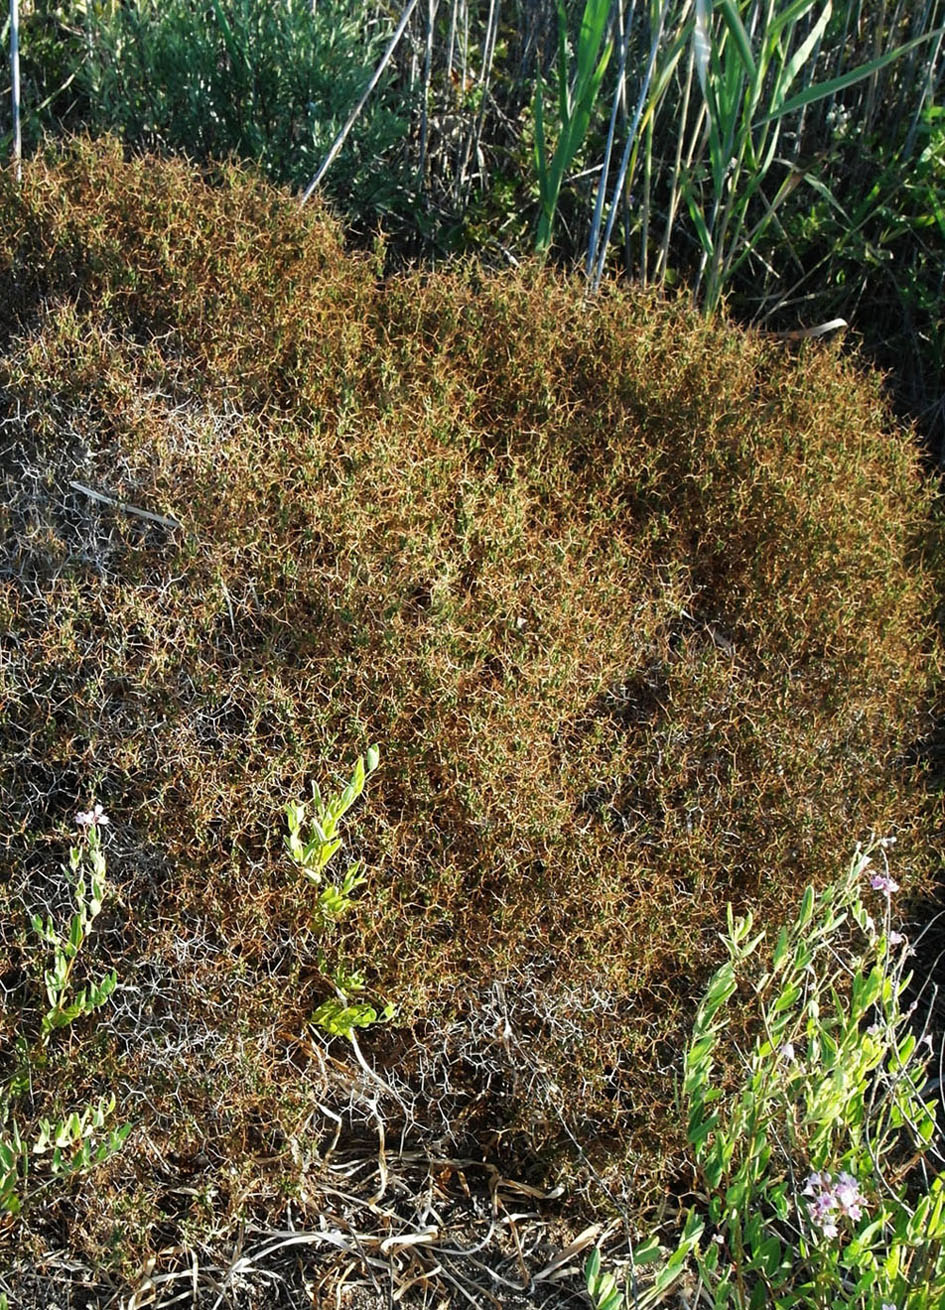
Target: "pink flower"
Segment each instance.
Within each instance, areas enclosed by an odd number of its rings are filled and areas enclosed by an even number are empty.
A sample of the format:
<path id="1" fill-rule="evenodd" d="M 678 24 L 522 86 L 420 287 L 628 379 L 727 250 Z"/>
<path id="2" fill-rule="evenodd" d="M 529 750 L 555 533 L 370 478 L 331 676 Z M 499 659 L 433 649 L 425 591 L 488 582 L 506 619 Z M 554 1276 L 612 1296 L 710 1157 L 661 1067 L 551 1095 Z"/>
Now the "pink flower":
<path id="1" fill-rule="evenodd" d="M 841 1173 L 833 1191 L 833 1195 L 840 1212 L 855 1222 L 862 1217 L 862 1207 L 865 1203 L 865 1199 L 860 1191 L 856 1179 L 847 1173 Z"/>
<path id="2" fill-rule="evenodd" d="M 835 1182 L 830 1174 L 814 1173 L 808 1179 L 803 1194 L 813 1198 L 808 1203 L 810 1218 L 818 1227 L 824 1237 L 832 1239 L 839 1235 L 838 1220 L 845 1217 L 855 1224 L 862 1216 L 867 1202 L 855 1178 L 850 1173 L 840 1172 Z"/>
<path id="3" fill-rule="evenodd" d="M 104 813 L 102 805 L 94 802 L 92 808 L 86 812 L 79 812 L 76 816 L 75 823 L 81 829 L 87 829 L 94 826 L 102 826 L 106 825 L 110 822 L 108 818 Z"/>
<path id="4" fill-rule="evenodd" d="M 885 893 L 887 896 L 899 890 L 899 886 L 890 876 L 881 874 L 876 874 L 871 877 L 870 882 L 871 887 L 875 890 Z"/>
<path id="5" fill-rule="evenodd" d="M 897 931 L 891 931 L 888 936 L 888 942 L 891 947 L 896 947 L 900 945 L 905 941 L 905 937 Z"/>

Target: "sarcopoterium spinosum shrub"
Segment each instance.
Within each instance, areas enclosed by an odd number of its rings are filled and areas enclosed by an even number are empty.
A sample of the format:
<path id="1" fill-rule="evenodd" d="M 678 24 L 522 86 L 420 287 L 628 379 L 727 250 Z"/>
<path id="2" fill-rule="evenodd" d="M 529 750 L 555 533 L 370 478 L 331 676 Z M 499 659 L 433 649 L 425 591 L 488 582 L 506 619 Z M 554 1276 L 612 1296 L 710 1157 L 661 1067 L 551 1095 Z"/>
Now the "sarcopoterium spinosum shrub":
<path id="1" fill-rule="evenodd" d="M 318 1087 L 294 1042 L 326 995 L 308 898 L 286 874 L 282 798 L 305 795 L 342 751 L 385 740 L 385 761 L 351 854 L 372 870 L 372 896 L 357 896 L 337 930 L 339 951 L 363 964 L 366 992 L 397 1004 L 399 1018 L 358 1038 L 415 1088 L 417 1133 L 475 1103 L 474 1132 L 517 1147 L 549 1168 L 565 1146 L 541 1083 L 557 1083 L 585 1137 L 656 1162 L 682 1146 L 666 1098 L 666 1065 L 683 1049 L 728 901 L 780 922 L 801 886 L 818 879 L 850 832 L 895 831 L 904 891 L 929 880 L 929 800 L 918 756 L 937 659 L 927 541 L 931 501 L 909 436 L 892 425 L 878 383 L 827 348 L 788 354 L 781 343 L 703 320 L 685 305 L 614 284 L 588 305 L 581 283 L 533 265 L 500 275 L 472 265 L 381 280 L 375 258 L 348 252 L 333 221 L 241 171 L 125 157 L 119 146 L 79 142 L 0 178 L 0 425 L 3 531 L 0 537 L 0 791 L 11 798 L 10 887 L 46 858 L 21 835 L 36 829 L 35 798 L 63 809 L 92 776 L 131 835 L 124 894 L 133 907 L 114 963 L 149 978 L 164 1029 L 134 1047 L 150 1139 L 164 1159 L 194 1156 L 192 1123 L 209 1137 L 208 1158 L 242 1160 L 254 1195 L 292 1185 L 274 1144 L 317 1116 Z M 528 1081 L 481 1017 L 496 981 L 509 999 L 508 1021 L 537 1074 Z M 435 1071 L 415 1053 L 429 1040 L 442 1055 Z M 491 1070 L 483 1090 L 455 1070 Z M 142 1181 L 141 1215 L 159 1183 Z"/>
<path id="2" fill-rule="evenodd" d="M 765 933 L 753 934 L 752 916 L 729 917 L 724 941 L 729 958 L 714 975 L 698 1010 L 686 1059 L 684 1086 L 695 1184 L 680 1223 L 685 1232 L 668 1263 L 626 1305 L 658 1305 L 687 1271 L 696 1271 L 704 1302 L 714 1307 L 829 1310 L 931 1310 L 945 1303 L 945 1194 L 941 1132 L 936 1129 L 942 1101 L 928 1072 L 933 1037 L 918 1027 L 917 1002 L 902 1007 L 913 980 L 907 964 L 913 948 L 891 924 L 890 897 L 899 889 L 887 865 L 888 838 L 856 853 L 844 877 L 819 893 L 808 887 L 794 923 L 780 931 L 768 967 L 759 975 L 753 957 Z M 739 987 L 750 990 L 757 1017 L 755 1042 L 736 1083 L 717 1078 L 716 1060 L 735 1040 L 726 1008 Z M 588 1289 L 600 1310 L 618 1310 L 625 1302 L 613 1273 L 603 1272 L 598 1251 L 587 1266 Z M 634 1253 L 636 1269 L 660 1258 L 659 1244 L 652 1238 Z"/>

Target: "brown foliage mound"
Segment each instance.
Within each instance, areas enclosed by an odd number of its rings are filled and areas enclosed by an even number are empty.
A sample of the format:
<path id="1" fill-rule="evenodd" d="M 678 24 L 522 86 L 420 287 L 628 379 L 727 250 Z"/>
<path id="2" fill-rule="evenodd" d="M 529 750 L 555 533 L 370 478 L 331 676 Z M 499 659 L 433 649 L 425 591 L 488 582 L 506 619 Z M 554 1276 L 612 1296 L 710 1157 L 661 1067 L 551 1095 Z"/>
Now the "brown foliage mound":
<path id="1" fill-rule="evenodd" d="M 202 181 L 190 168 L 81 144 L 60 161 L 36 162 L 0 181 L 0 401 L 5 517 L 0 590 L 2 783 L 10 839 L 7 918 L 40 900 L 63 851 L 28 835 L 50 831 L 94 791 L 112 816 L 110 867 L 123 896 L 101 944 L 130 987 L 99 1025 L 95 1058 L 69 1069 L 81 1088 L 115 1060 L 155 1152 L 274 1158 L 311 1111 L 304 1018 L 327 993 L 306 928 L 312 903 L 282 853 L 283 803 L 336 776 L 371 740 L 381 742 L 382 765 L 351 823 L 352 847 L 372 873 L 338 949 L 401 1007 L 399 1025 L 362 1039 L 370 1057 L 417 1094 L 418 1129 L 476 1105 L 469 1131 L 520 1132 L 532 1152 L 558 1137 L 553 1097 L 583 1133 L 640 1143 L 666 1127 L 672 1074 L 729 898 L 780 918 L 808 880 L 823 881 L 870 829 L 898 833 L 897 879 L 916 888 L 926 875 L 920 777 L 907 762 L 929 686 L 931 586 L 919 554 L 929 503 L 909 437 L 893 428 L 876 382 L 821 348 L 789 358 L 781 347 L 626 288 L 585 304 L 579 285 L 534 268 L 494 277 L 474 268 L 380 281 L 370 259 L 346 254 L 332 222 L 237 172 Z M 180 522 L 176 530 L 91 500 L 74 482 Z"/>

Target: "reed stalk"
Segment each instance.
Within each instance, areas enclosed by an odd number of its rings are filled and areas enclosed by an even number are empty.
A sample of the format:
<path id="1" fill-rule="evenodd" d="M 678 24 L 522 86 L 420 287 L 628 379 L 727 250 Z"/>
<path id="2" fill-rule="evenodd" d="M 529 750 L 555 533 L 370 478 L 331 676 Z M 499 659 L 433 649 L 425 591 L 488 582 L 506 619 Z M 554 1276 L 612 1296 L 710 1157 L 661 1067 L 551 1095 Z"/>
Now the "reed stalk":
<path id="1" fill-rule="evenodd" d="M 13 144 L 13 158 L 17 181 L 22 179 L 22 154 L 19 45 L 19 21 L 18 0 L 10 0 L 10 50 Z"/>

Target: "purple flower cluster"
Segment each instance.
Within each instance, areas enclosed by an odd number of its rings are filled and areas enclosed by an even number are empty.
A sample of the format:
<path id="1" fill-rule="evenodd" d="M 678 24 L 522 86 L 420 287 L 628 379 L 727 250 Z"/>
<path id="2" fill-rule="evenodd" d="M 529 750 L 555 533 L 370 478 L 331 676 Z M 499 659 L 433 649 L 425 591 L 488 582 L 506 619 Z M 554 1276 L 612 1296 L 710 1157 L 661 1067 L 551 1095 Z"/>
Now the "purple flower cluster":
<path id="1" fill-rule="evenodd" d="M 831 1174 L 814 1172 L 808 1179 L 802 1195 L 812 1198 L 807 1204 L 811 1218 L 826 1238 L 835 1238 L 838 1234 L 838 1220 L 845 1217 L 856 1223 L 860 1219 L 867 1202 L 855 1178 L 850 1173 L 842 1172 L 834 1179 Z"/>

